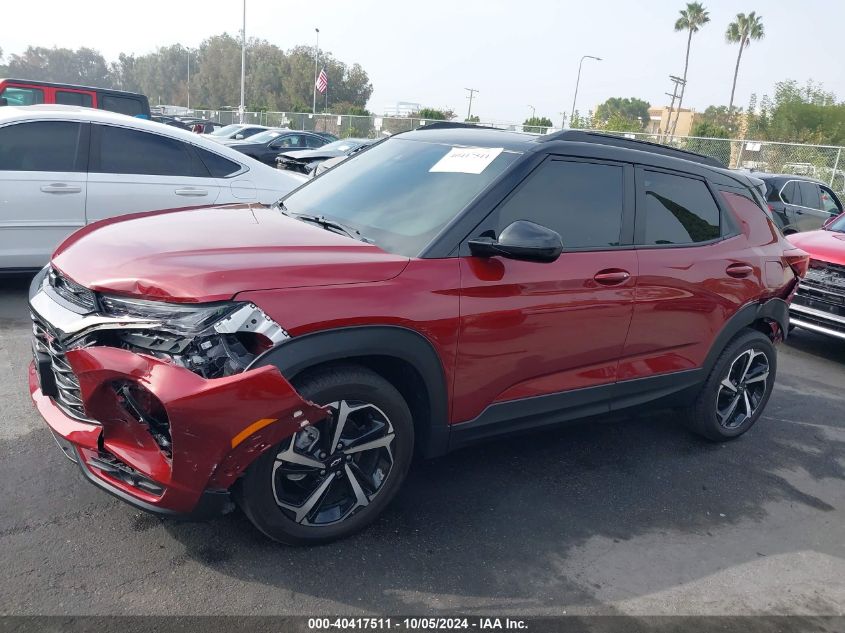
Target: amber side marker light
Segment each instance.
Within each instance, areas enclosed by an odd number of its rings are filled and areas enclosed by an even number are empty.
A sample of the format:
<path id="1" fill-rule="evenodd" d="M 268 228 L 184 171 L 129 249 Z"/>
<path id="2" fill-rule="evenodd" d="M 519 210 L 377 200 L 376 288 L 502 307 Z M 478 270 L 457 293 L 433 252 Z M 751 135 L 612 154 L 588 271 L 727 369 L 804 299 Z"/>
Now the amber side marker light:
<path id="1" fill-rule="evenodd" d="M 234 448 L 241 443 L 251 435 L 261 429 L 273 423 L 278 421 L 278 419 L 272 419 L 268 418 L 266 419 L 260 419 L 248 426 L 235 436 L 232 438 L 231 443 L 232 448 Z"/>

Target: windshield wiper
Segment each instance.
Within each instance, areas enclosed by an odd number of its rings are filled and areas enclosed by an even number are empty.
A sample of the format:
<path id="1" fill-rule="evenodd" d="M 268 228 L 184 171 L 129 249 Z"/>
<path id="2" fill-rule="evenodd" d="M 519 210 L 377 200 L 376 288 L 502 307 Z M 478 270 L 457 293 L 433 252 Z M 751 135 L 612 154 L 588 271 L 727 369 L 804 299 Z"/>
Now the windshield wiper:
<path id="1" fill-rule="evenodd" d="M 369 244 L 375 243 L 366 237 L 357 230 L 321 215 L 315 215 L 300 213 L 289 213 L 281 202 L 280 207 L 282 213 L 299 220 L 316 224 L 327 230 L 342 234 L 348 237 L 362 241 Z"/>

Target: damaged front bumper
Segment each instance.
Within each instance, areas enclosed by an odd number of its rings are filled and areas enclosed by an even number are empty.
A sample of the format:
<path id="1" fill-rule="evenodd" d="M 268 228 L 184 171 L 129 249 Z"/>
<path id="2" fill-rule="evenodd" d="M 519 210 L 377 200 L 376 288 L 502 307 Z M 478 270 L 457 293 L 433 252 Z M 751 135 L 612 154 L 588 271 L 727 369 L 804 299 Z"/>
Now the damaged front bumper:
<path id="1" fill-rule="evenodd" d="M 65 454 L 78 464 L 87 479 L 101 488 L 139 508 L 163 514 L 201 516 L 221 511 L 228 505 L 228 489 L 259 455 L 304 427 L 325 418 L 326 410 L 304 400 L 274 366 L 258 368 L 220 378 L 206 379 L 184 367 L 148 355 L 114 347 L 94 346 L 57 351 L 52 348 L 52 334 L 41 333 L 43 343 L 34 345 L 36 359 L 29 367 L 29 383 L 32 399 Z M 47 321 L 33 310 L 33 320 L 39 328 Z"/>

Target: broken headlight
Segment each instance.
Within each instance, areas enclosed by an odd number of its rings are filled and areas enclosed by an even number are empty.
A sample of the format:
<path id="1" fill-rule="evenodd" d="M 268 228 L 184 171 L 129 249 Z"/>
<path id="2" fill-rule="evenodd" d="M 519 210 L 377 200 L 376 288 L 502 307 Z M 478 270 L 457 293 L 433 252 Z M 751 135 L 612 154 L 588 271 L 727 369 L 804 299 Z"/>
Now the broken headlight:
<path id="1" fill-rule="evenodd" d="M 204 304 L 181 304 L 108 296 L 100 298 L 104 313 L 121 321 L 121 330 L 111 330 L 109 335 L 119 339 L 114 342 L 124 348 L 145 353 L 170 360 L 206 378 L 214 378 L 231 375 L 243 371 L 256 356 L 288 338 L 288 333 L 254 304 L 243 302 L 223 302 Z"/>

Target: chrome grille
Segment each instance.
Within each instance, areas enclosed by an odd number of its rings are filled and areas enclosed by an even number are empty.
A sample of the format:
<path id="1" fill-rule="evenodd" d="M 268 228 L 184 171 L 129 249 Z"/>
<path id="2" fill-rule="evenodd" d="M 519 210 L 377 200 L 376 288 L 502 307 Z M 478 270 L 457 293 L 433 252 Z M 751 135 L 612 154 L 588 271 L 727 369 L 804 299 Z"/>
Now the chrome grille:
<path id="1" fill-rule="evenodd" d="M 96 296 L 92 291 L 80 285 L 63 275 L 57 270 L 50 268 L 48 274 L 47 279 L 50 286 L 58 295 L 67 301 L 90 312 L 97 308 Z"/>
<path id="2" fill-rule="evenodd" d="M 55 379 L 58 395 L 53 401 L 68 414 L 75 418 L 89 422 L 93 421 L 86 416 L 81 396 L 81 390 L 78 380 L 65 356 L 65 350 L 47 324 L 32 312 L 33 351 L 47 354 L 50 358 L 52 371 Z"/>

